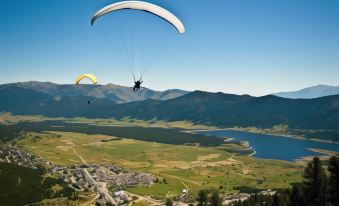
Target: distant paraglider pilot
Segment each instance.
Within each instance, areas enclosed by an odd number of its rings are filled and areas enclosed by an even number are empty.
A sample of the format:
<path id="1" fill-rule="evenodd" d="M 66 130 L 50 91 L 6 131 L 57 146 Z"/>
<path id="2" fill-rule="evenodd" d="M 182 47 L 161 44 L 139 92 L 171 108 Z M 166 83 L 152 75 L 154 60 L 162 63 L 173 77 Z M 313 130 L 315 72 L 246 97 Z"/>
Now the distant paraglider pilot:
<path id="1" fill-rule="evenodd" d="M 78 86 L 83 79 L 89 79 L 95 86 L 98 82 L 96 76 L 95 76 L 92 74 L 83 74 L 79 76 L 78 76 L 75 82 L 76 86 L 77 84 Z M 88 100 L 88 104 L 91 104 L 91 102 L 92 101 Z"/>
<path id="2" fill-rule="evenodd" d="M 133 91 L 136 92 L 141 89 L 141 85 L 143 82 L 141 79 L 137 81 L 134 81 L 134 85 L 135 84 L 133 88 Z"/>

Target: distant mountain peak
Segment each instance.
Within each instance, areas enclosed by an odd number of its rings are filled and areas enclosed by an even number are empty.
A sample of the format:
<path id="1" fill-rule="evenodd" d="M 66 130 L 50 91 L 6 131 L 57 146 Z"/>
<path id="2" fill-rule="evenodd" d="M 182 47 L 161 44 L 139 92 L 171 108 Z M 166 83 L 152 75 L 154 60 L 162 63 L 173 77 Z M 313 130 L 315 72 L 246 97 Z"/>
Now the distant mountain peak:
<path id="1" fill-rule="evenodd" d="M 131 87 L 122 86 L 115 84 L 110 83 L 105 85 L 95 85 L 95 86 L 87 84 L 80 85 L 68 84 L 58 84 L 50 82 L 29 81 L 27 82 L 21 82 L 8 84 L 4 85 L 0 85 L 0 88 L 11 86 L 14 86 L 39 92 L 53 96 L 67 96 L 71 97 L 82 96 L 87 96 L 97 98 L 101 98 L 110 100 L 116 103 L 126 103 L 136 101 L 141 101 L 149 99 L 161 100 L 165 100 L 177 98 L 190 92 L 182 90 L 177 89 L 162 91 L 155 91 L 147 88 L 143 88 L 140 92 L 133 92 Z"/>
<path id="2" fill-rule="evenodd" d="M 272 94 L 279 97 L 287 98 L 296 99 L 309 99 L 322 97 L 327 96 L 335 95 L 339 94 L 339 86 L 333 86 L 321 84 L 317 85 L 309 87 L 297 91 L 281 92 Z"/>

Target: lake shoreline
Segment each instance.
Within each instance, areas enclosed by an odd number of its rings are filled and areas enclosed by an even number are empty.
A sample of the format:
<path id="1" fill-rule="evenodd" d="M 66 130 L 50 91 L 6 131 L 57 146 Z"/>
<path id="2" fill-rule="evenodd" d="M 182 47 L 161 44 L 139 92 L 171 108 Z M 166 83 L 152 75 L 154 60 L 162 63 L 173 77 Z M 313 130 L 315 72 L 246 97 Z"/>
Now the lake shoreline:
<path id="1" fill-rule="evenodd" d="M 253 153 L 248 155 L 249 157 L 253 157 L 257 152 L 254 150 L 253 149 Z M 252 147 L 251 146 L 251 148 L 252 148 Z"/>
<path id="2" fill-rule="evenodd" d="M 307 148 L 308 150 L 314 152 L 325 155 L 330 156 L 334 156 L 339 155 L 339 152 L 328 150 L 321 149 Z"/>
<path id="3" fill-rule="evenodd" d="M 291 162 L 297 162 L 304 157 L 315 156 L 320 156 L 325 153 L 327 155 L 335 153 L 339 154 L 339 145 L 331 142 L 318 141 L 314 141 L 304 138 L 290 138 L 285 136 L 277 135 L 273 135 L 263 134 L 256 132 L 241 131 L 233 129 L 219 129 L 215 130 L 200 130 L 190 131 L 193 133 L 198 133 L 203 134 L 209 136 L 215 136 L 224 139 L 225 143 L 231 139 L 236 142 L 240 143 L 245 141 L 250 143 L 245 147 L 253 150 L 245 155 L 248 156 L 252 156 L 257 158 L 270 159 L 281 160 Z"/>
<path id="4" fill-rule="evenodd" d="M 317 149 L 311 148 L 307 148 L 307 150 L 320 154 L 319 157 L 322 161 L 327 161 L 333 156 L 339 155 L 339 152 L 329 150 Z M 302 157 L 295 160 L 294 162 L 302 164 L 306 164 L 311 161 L 314 157 L 312 156 L 304 156 L 306 157 Z"/>
<path id="5" fill-rule="evenodd" d="M 187 132 L 192 132 L 190 133 L 199 132 L 204 132 L 223 131 L 231 131 L 246 132 L 256 134 L 268 135 L 273 136 L 289 138 L 294 139 L 302 140 L 313 141 L 317 142 L 335 144 L 339 144 L 339 142 L 327 140 L 323 140 L 314 138 L 306 138 L 301 136 L 286 134 L 277 134 L 264 132 L 256 131 L 249 131 L 244 129 L 226 128 L 223 129 L 221 128 L 217 129 L 213 129 L 199 130 L 194 130 L 184 131 Z"/>

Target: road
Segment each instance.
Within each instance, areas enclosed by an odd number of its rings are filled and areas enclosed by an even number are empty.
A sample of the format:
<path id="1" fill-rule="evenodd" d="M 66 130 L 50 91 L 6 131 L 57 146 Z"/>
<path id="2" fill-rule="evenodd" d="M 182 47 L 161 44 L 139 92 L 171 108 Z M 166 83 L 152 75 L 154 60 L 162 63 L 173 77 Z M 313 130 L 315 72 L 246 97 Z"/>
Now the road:
<path id="1" fill-rule="evenodd" d="M 82 169 L 84 175 L 87 181 L 94 185 L 96 187 L 94 187 L 99 196 L 101 195 L 107 202 L 111 202 L 114 205 L 116 205 L 116 203 L 114 199 L 112 197 L 107 189 L 106 184 L 105 182 L 97 182 L 95 181 L 87 170 L 88 169 Z M 77 153 L 75 148 L 75 144 L 73 144 L 71 148 L 72 148 L 74 154 L 81 160 L 83 164 L 87 164 L 87 163 L 83 157 L 79 154 Z M 96 200 L 95 198 L 94 201 Z"/>

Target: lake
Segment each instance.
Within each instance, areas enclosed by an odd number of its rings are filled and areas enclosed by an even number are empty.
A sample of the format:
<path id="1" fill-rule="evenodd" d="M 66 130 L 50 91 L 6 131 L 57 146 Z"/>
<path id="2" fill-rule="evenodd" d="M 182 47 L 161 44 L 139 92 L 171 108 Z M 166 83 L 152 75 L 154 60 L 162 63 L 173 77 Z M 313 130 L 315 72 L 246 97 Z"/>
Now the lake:
<path id="1" fill-rule="evenodd" d="M 254 133 L 237 131 L 227 130 L 218 130 L 216 131 L 204 131 L 199 133 L 207 135 L 214 135 L 218 137 L 224 138 L 226 137 L 233 138 L 237 141 L 249 141 L 250 145 L 256 152 L 255 157 L 261 158 L 282 160 L 293 161 L 300 158 L 307 156 L 311 156 L 322 155 L 308 150 L 308 148 L 317 149 L 321 149 L 335 151 L 339 152 L 339 144 L 326 143 L 308 140 L 302 140 L 290 138 L 282 136 L 267 135 Z"/>

